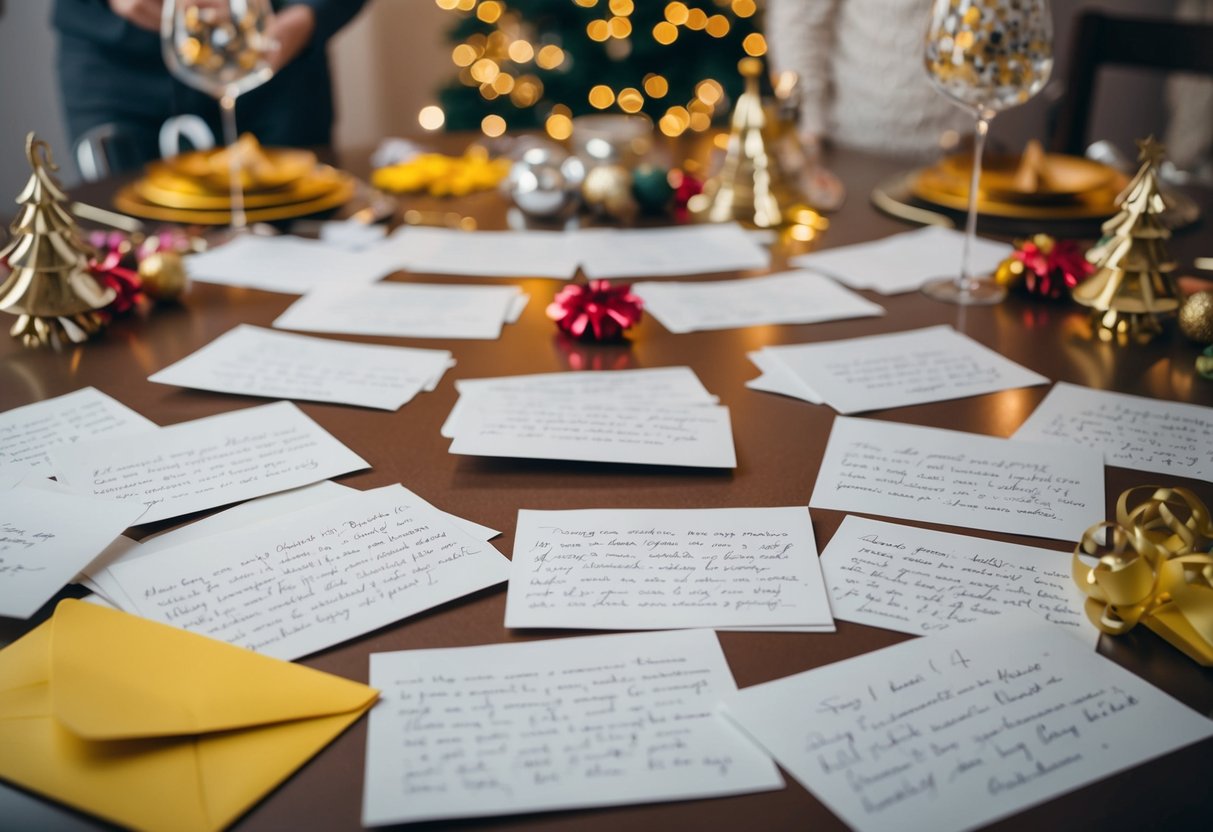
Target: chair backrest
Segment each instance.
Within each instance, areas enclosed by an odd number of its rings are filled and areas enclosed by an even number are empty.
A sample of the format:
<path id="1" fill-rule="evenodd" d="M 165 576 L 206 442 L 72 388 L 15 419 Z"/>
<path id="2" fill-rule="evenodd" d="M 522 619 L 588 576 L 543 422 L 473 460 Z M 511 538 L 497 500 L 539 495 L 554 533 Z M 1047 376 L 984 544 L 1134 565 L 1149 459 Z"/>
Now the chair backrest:
<path id="1" fill-rule="evenodd" d="M 167 119 L 161 127 L 158 138 L 159 147 L 162 158 L 168 158 L 182 152 L 182 138 L 188 141 L 189 149 L 201 151 L 212 149 L 215 145 L 215 138 L 207 123 L 199 116 L 192 114 L 182 114 Z"/>
<path id="2" fill-rule="evenodd" d="M 1081 15 L 1076 26 L 1068 84 L 1060 103 L 1057 121 L 1050 144 L 1055 151 L 1081 155 L 1084 151 L 1098 72 L 1102 66 L 1128 66 L 1163 71 L 1178 71 L 1213 75 L 1213 24 L 1109 16 L 1096 11 L 1087 11 Z"/>
<path id="3" fill-rule="evenodd" d="M 120 124 L 104 123 L 86 130 L 74 143 L 73 152 L 80 174 L 85 181 L 92 182 L 126 171 L 138 169 L 143 161 L 136 137 Z"/>

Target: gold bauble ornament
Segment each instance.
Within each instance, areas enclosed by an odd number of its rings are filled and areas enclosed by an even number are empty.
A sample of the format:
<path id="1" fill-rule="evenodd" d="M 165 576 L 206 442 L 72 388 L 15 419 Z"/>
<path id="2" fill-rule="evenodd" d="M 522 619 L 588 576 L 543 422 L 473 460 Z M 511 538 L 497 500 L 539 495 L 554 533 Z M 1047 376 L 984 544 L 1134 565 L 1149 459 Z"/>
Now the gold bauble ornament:
<path id="1" fill-rule="evenodd" d="M 160 251 L 148 255 L 139 263 L 138 270 L 144 293 L 156 301 L 171 302 L 178 300 L 187 285 L 187 275 L 181 255 L 173 251 Z"/>
<path id="2" fill-rule="evenodd" d="M 1213 291 L 1200 291 L 1189 296 L 1181 307 L 1178 316 L 1178 325 L 1181 332 L 1188 338 L 1200 344 L 1213 344 Z"/>
<path id="3" fill-rule="evenodd" d="M 582 185 L 582 194 L 585 204 L 592 212 L 619 221 L 631 220 L 639 210 L 632 193 L 632 175 L 627 168 L 621 165 L 599 165 L 588 171 Z"/>

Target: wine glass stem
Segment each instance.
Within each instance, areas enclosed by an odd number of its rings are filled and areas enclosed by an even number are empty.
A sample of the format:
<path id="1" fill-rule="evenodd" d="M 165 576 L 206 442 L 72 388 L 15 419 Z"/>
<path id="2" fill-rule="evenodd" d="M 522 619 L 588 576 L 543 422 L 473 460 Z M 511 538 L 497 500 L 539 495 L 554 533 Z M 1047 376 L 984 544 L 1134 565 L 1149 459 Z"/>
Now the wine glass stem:
<path id="1" fill-rule="evenodd" d="M 957 287 L 961 295 L 971 294 L 975 282 L 972 274 L 971 255 L 976 232 L 978 209 L 978 195 L 983 152 L 989 128 L 989 118 L 984 114 L 979 114 L 977 119 L 973 152 L 973 161 L 969 191 L 968 206 L 962 253 L 962 265 Z"/>
<path id="2" fill-rule="evenodd" d="M 236 96 L 226 92 L 219 100 L 225 145 L 229 148 L 230 174 L 231 227 L 237 231 L 243 230 L 247 225 L 242 188 L 240 155 L 236 148 L 238 137 L 235 110 Z"/>

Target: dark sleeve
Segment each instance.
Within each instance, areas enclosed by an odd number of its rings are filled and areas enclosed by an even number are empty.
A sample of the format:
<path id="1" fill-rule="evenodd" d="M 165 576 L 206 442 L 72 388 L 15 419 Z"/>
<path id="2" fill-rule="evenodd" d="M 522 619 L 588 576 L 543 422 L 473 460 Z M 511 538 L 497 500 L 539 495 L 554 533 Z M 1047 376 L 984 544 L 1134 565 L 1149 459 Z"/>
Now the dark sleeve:
<path id="1" fill-rule="evenodd" d="M 298 5 L 305 5 L 311 8 L 315 16 L 316 27 L 312 43 L 322 46 L 335 34 L 355 17 L 365 4 L 367 0 L 284 0 L 281 6 Z"/>
<path id="2" fill-rule="evenodd" d="M 96 43 L 132 50 L 142 55 L 159 52 L 159 39 L 156 33 L 145 31 L 124 20 L 111 10 L 106 0 L 55 0 L 52 15 L 53 27 L 61 33 Z"/>

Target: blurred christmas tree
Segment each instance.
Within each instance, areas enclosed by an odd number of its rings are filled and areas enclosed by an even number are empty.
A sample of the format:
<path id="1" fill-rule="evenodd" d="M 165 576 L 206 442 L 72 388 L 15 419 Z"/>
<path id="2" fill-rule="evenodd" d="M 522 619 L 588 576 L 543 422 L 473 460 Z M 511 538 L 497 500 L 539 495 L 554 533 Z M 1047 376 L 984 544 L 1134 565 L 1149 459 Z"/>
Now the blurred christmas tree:
<path id="1" fill-rule="evenodd" d="M 599 111 L 648 114 L 666 136 L 708 129 L 715 115 L 727 113 L 743 85 L 735 69 L 740 57 L 765 55 L 766 47 L 754 0 L 690 0 L 664 3 L 659 0 L 435 0 L 440 7 L 459 17 L 449 34 L 458 77 L 440 92 L 441 107 L 425 107 L 418 118 L 426 129 L 478 129 L 493 137 L 508 130 L 542 127 L 556 140 L 569 137 L 573 116 Z"/>

